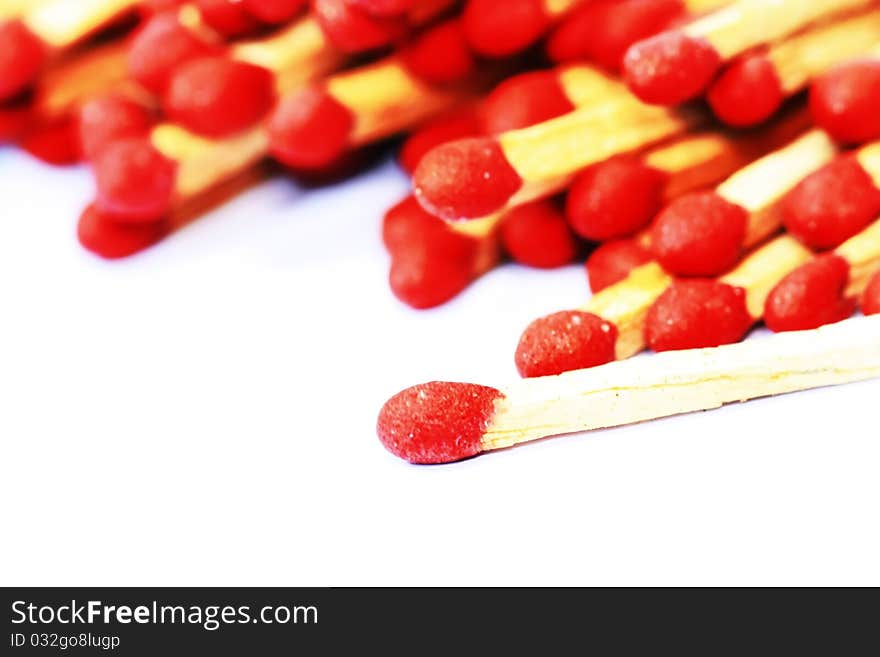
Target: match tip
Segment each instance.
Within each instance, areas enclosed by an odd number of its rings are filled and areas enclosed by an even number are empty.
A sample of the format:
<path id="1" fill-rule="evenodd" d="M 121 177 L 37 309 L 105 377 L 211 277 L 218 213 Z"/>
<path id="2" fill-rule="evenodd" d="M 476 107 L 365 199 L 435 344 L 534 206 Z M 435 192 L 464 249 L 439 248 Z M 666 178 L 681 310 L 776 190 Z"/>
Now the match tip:
<path id="1" fill-rule="evenodd" d="M 228 38 L 239 37 L 255 32 L 260 26 L 259 22 L 246 10 L 240 0 L 194 0 L 194 4 L 198 7 L 202 19 L 208 25 L 223 36 Z"/>
<path id="2" fill-rule="evenodd" d="M 591 291 L 595 294 L 627 278 L 632 270 L 650 261 L 652 255 L 636 239 L 613 240 L 605 243 L 596 248 L 586 261 L 586 269 Z"/>
<path id="3" fill-rule="evenodd" d="M 783 200 L 782 211 L 783 219 L 786 229 L 813 249 L 822 250 L 835 248 L 860 231 L 880 214 L 880 190 L 852 153 L 841 157 L 805 178 Z"/>
<path id="4" fill-rule="evenodd" d="M 647 103 L 666 105 L 676 105 L 700 96 L 716 76 L 722 64 L 722 59 L 713 46 L 706 40 L 689 36 L 679 31 L 668 31 L 634 44 L 626 53 L 623 66 L 626 82 L 635 95 Z"/>
<path id="5" fill-rule="evenodd" d="M 416 196 L 425 208 L 434 215 L 449 221 L 456 221 L 480 218 L 501 210 L 522 185 L 523 181 L 509 163 L 499 143 L 492 138 L 471 138 L 444 144 L 433 150 L 423 157 L 414 175 L 414 183 Z"/>
<path id="6" fill-rule="evenodd" d="M 111 143 L 102 149 L 93 163 L 97 194 L 95 205 L 98 211 L 124 223 L 140 223 L 158 221 L 169 212 L 175 186 L 176 164 L 157 151 L 148 138 L 130 138 Z"/>
<path id="7" fill-rule="evenodd" d="M 275 109 L 269 120 L 270 147 L 273 156 L 284 164 L 296 170 L 305 171 L 324 169 L 340 159 L 348 149 L 350 135 L 355 123 L 353 113 L 320 87 L 311 87 L 285 98 Z"/>
<path id="8" fill-rule="evenodd" d="M 312 11 L 327 37 L 335 47 L 346 53 L 354 54 L 385 47 L 402 39 L 407 31 L 407 22 L 403 16 L 385 16 L 373 15 L 353 6 L 345 0 L 312 0 Z"/>
<path id="9" fill-rule="evenodd" d="M 421 160 L 428 152 L 445 143 L 471 137 L 481 136 L 483 132 L 481 121 L 474 107 L 465 107 L 464 109 L 444 115 L 424 125 L 413 132 L 405 141 L 400 151 L 399 160 L 402 167 L 409 175 L 413 174 Z"/>
<path id="10" fill-rule="evenodd" d="M 521 375 L 526 378 L 557 375 L 569 371 L 599 366 L 615 360 L 616 356 L 615 348 L 619 331 L 613 324 L 591 313 L 572 310 L 559 312 L 534 321 L 524 332 L 517 347 L 515 358 L 517 368 Z"/>
<path id="11" fill-rule="evenodd" d="M 0 21 L 0 101 L 11 99 L 29 87 L 36 78 L 46 59 L 46 46 L 40 38 L 34 34 L 19 20 Z"/>
<path id="12" fill-rule="evenodd" d="M 865 143 L 880 138 L 880 113 L 877 109 L 880 98 L 880 62 L 874 59 L 846 63 L 821 76 L 813 83 L 810 93 L 810 108 L 815 122 L 837 140 L 849 144 Z"/>
<path id="13" fill-rule="evenodd" d="M 308 0 L 242 0 L 243 8 L 254 18 L 263 23 L 274 25 L 285 23 L 295 18 L 308 5 Z"/>
<path id="14" fill-rule="evenodd" d="M 775 332 L 809 330 L 844 320 L 852 315 L 856 307 L 856 300 L 845 296 L 850 276 L 850 266 L 846 260 L 836 254 L 830 253 L 818 257 L 787 275 L 771 292 L 765 303 L 764 318 L 768 327 Z"/>
<path id="15" fill-rule="evenodd" d="M 148 90 L 158 94 L 164 93 L 171 77 L 177 68 L 186 62 L 199 57 L 218 53 L 221 48 L 202 39 L 181 23 L 177 12 L 165 12 L 157 14 L 151 18 L 135 33 L 129 44 L 127 54 L 127 65 L 130 76 Z"/>
<path id="16" fill-rule="evenodd" d="M 205 136 L 219 138 L 240 132 L 257 124 L 270 110 L 275 100 L 275 83 L 273 74 L 263 67 L 221 56 L 208 56 L 191 60 L 179 68 L 171 78 L 164 99 L 164 107 L 169 117 L 195 133 Z"/>
<path id="17" fill-rule="evenodd" d="M 569 61 L 576 58 L 588 58 L 611 71 L 620 71 L 625 53 L 629 47 L 668 28 L 676 18 L 681 17 L 685 8 L 682 0 L 626 0 L 610 2 L 606 1 L 583 3 L 571 16 L 566 18 L 548 41 L 547 52 L 554 61 Z"/>
<path id="18" fill-rule="evenodd" d="M 431 84 L 446 84 L 461 80 L 471 74 L 477 67 L 476 59 L 465 40 L 461 23 L 457 20 L 448 20 L 427 30 L 419 35 L 410 43 L 400 50 L 400 55 L 409 70 L 420 79 Z"/>
<path id="19" fill-rule="evenodd" d="M 590 167 L 580 174 L 572 184 L 567 198 L 566 213 L 572 228 L 580 235 L 589 240 L 600 242 L 630 236 L 648 225 L 662 207 L 668 175 L 647 165 L 635 156 L 619 156 Z"/>
<path id="20" fill-rule="evenodd" d="M 707 191 L 688 194 L 677 199 L 667 206 L 657 217 L 651 229 L 651 250 L 654 256 L 667 271 L 678 276 L 713 277 L 723 274 L 736 264 L 743 249 L 748 223 L 748 214 L 745 209 L 724 199 L 715 192 Z"/>
<path id="21" fill-rule="evenodd" d="M 78 137 L 83 155 L 88 160 L 93 160 L 106 145 L 121 139 L 146 136 L 154 122 L 153 114 L 145 106 L 119 95 L 111 95 L 92 99 L 81 106 L 77 114 Z"/>
<path id="22" fill-rule="evenodd" d="M 77 228 L 77 236 L 81 245 L 94 254 L 107 259 L 118 259 L 131 256 L 155 244 L 164 237 L 168 229 L 163 221 L 144 224 L 130 224 L 120 223 L 101 214 L 94 205 L 90 205 L 81 215 Z"/>
<path id="23" fill-rule="evenodd" d="M 481 441 L 494 415 L 496 402 L 504 396 L 498 389 L 473 384 L 438 382 L 432 382 L 407 389 L 391 398 L 383 407 L 378 418 L 377 431 L 381 442 L 391 453 L 414 464 L 439 464 L 455 462 L 475 456 L 483 451 Z"/>
<path id="24" fill-rule="evenodd" d="M 567 222 L 557 199 L 543 199 L 522 205 L 508 212 L 504 217 L 500 231 L 500 237 L 503 248 L 515 262 L 532 267 L 546 269 L 561 267 L 573 262 L 580 249 L 580 243 L 571 230 Z"/>
<path id="25" fill-rule="evenodd" d="M 469 0 L 463 14 L 465 33 L 472 48 L 480 54 L 489 57 L 505 57 L 519 52 L 534 44 L 550 28 L 550 20 L 546 12 L 544 3 L 540 0 L 508 0 L 501 2 L 494 0 Z"/>
<path id="26" fill-rule="evenodd" d="M 375 16 L 399 16 L 404 14 L 414 7 L 415 0 L 347 0 L 348 4 L 360 10 Z"/>
<path id="27" fill-rule="evenodd" d="M 785 101 L 785 95 L 776 68 L 770 59 L 762 51 L 742 56 L 729 65 L 711 87 L 707 97 L 715 115 L 722 121 L 731 126 L 738 127 L 748 127 L 760 124 L 772 117 Z"/>
<path id="28" fill-rule="evenodd" d="M 552 70 L 529 72 L 513 76 L 500 84 L 486 97 L 482 107 L 483 126 L 486 134 L 496 134 L 527 127 L 558 117 L 574 110 L 574 106 L 562 88 L 558 72 Z"/>
<path id="29" fill-rule="evenodd" d="M 645 338 L 650 348 L 657 352 L 715 347 L 740 341 L 746 334 L 754 322 L 747 309 L 745 290 L 714 280 L 695 279 L 675 281 L 654 303 L 647 314 L 645 326 Z"/>
<path id="30" fill-rule="evenodd" d="M 78 163 L 83 158 L 78 135 L 76 122 L 70 115 L 45 121 L 38 120 L 25 127 L 19 138 L 19 146 L 31 155 L 43 162 L 57 166 L 63 166 Z"/>
<path id="31" fill-rule="evenodd" d="M 389 210 L 383 221 L 383 241 L 393 257 L 389 280 L 392 291 L 399 300 L 416 309 L 426 309 L 438 306 L 460 294 L 481 272 L 477 270 L 480 251 L 478 240 L 453 230 L 443 221 L 426 212 L 411 195 Z"/>
<path id="32" fill-rule="evenodd" d="M 871 315 L 880 314 L 880 269 L 870 280 L 861 298 L 861 309 L 865 315 Z"/>

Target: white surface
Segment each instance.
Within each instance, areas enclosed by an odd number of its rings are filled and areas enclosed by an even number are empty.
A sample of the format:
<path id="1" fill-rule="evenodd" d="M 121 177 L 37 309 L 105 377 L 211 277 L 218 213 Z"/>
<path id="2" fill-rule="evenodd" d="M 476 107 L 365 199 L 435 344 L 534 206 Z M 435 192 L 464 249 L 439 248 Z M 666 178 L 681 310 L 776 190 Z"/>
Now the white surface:
<path id="1" fill-rule="evenodd" d="M 508 266 L 492 273 L 454 303 L 428 314 L 409 311 L 392 298 L 385 285 L 387 262 L 378 237 L 379 215 L 407 186 L 390 163 L 341 186 L 304 193 L 285 181 L 270 181 L 141 256 L 121 263 L 104 263 L 82 252 L 73 238 L 77 212 L 91 192 L 83 170 L 50 170 L 9 149 L 0 151 L 0 184 L 4 201 L 0 226 L 0 400 L 3 584 L 51 585 L 766 584 L 880 584 L 878 381 L 811 392 L 589 435 L 559 438 L 450 466 L 427 468 L 411 467 L 386 453 L 374 435 L 375 418 L 385 399 L 405 386 L 435 378 L 498 384 L 515 375 L 511 354 L 521 330 L 533 317 L 578 303 L 587 291 L 580 267 L 543 273 Z"/>

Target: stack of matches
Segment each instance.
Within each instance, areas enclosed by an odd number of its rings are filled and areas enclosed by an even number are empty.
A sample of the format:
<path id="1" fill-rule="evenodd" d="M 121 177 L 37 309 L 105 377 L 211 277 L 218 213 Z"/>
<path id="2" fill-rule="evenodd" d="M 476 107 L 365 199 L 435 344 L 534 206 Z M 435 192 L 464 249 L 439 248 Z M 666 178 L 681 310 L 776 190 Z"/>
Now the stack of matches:
<path id="1" fill-rule="evenodd" d="M 390 451 L 417 464 L 445 462 L 547 436 L 638 421 L 771 394 L 876 376 L 880 370 L 880 330 L 874 319 L 856 319 L 837 330 L 822 329 L 858 313 L 880 315 L 880 14 L 876 0 L 729 0 L 725 2 L 595 2 L 579 7 L 551 33 L 545 48 L 558 67 L 505 81 L 474 109 L 479 120 L 469 126 L 458 117 L 435 126 L 432 148 L 412 147 L 421 156 L 413 174 L 413 196 L 386 216 L 386 240 L 393 253 L 404 240 L 405 215 L 422 253 L 400 253 L 395 260 L 408 265 L 407 279 L 392 270 L 392 287 L 414 307 L 443 302 L 492 267 L 504 254 L 523 265 L 550 266 L 568 263 L 583 249 L 592 249 L 585 266 L 593 295 L 527 325 L 516 347 L 514 361 L 525 381 L 499 389 L 471 384 L 432 383 L 411 388 L 390 399 L 379 418 L 379 437 Z M 785 337 L 737 345 L 759 322 Z M 620 363 L 645 350 L 675 353 Z M 857 332 L 857 346 L 844 344 L 848 330 Z"/>
<path id="2" fill-rule="evenodd" d="M 377 144 L 413 130 L 430 119 L 471 103 L 530 56 L 525 54 L 558 18 L 579 3 L 556 1 L 544 9 L 546 26 L 538 30 L 529 15 L 521 18 L 533 31 L 518 35 L 519 44 L 507 43 L 509 54 L 488 56 L 469 46 L 465 21 L 480 23 L 481 15 L 468 13 L 458 0 L 51 0 L 0 0 L 0 140 L 14 142 L 53 165 L 86 162 L 94 172 L 95 196 L 79 220 L 78 237 L 85 248 L 107 258 L 126 257 L 144 249 L 265 174 L 264 162 L 275 159 L 284 170 L 312 181 L 331 178 L 352 170 Z"/>

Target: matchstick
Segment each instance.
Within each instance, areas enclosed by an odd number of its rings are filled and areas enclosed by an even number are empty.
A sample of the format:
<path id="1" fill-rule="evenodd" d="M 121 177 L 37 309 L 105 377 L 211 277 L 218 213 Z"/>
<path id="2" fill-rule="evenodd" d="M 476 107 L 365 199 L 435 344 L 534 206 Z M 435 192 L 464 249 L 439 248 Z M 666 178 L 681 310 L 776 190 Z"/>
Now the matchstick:
<path id="1" fill-rule="evenodd" d="M 378 416 L 377 433 L 384 446 L 396 456 L 416 464 L 448 463 L 544 438 L 630 424 L 685 413 L 719 408 L 725 404 L 880 377 L 880 316 L 856 319 L 811 331 L 790 333 L 709 349 L 671 352 L 550 377 L 522 380 L 497 388 L 465 383 L 432 382 L 410 388 L 389 399 Z"/>
<path id="2" fill-rule="evenodd" d="M 763 316 L 766 299 L 776 284 L 790 273 L 811 260 L 813 253 L 790 235 L 782 235 L 757 249 L 743 260 L 735 269 L 718 279 L 683 279 L 675 281 L 651 306 L 645 320 L 645 340 L 649 348 L 657 352 L 712 347 L 739 342 Z"/>
<path id="3" fill-rule="evenodd" d="M 880 10 L 874 9 L 869 12 L 818 26 L 804 33 L 795 35 L 768 48 L 744 54 L 733 61 L 710 87 L 707 97 L 716 116 L 729 125 L 743 127 L 759 124 L 774 115 L 786 99 L 803 90 L 815 78 L 842 62 L 876 52 L 880 41 Z"/>
<path id="4" fill-rule="evenodd" d="M 736 263 L 745 249 L 764 240 L 780 228 L 783 220 L 779 208 L 780 201 L 805 178 L 833 160 L 839 150 L 823 131 L 812 130 L 792 143 L 735 174 L 711 192 L 697 192 L 677 198 L 659 214 L 651 228 L 651 251 L 665 270 L 680 276 L 697 276 L 712 277 L 721 275 Z"/>
<path id="5" fill-rule="evenodd" d="M 570 223 L 577 233 L 588 240 L 602 242 L 631 236 L 646 227 L 666 204 L 689 192 L 715 185 L 755 160 L 790 142 L 809 126 L 809 115 L 798 108 L 765 129 L 751 133 L 739 134 L 716 130 L 708 130 L 686 135 L 637 155 L 618 156 L 589 167 L 575 178 L 568 193 L 566 213 Z"/>
<path id="6" fill-rule="evenodd" d="M 786 229 L 814 249 L 825 250 L 834 248 L 860 231 L 880 213 L 880 142 L 873 142 L 853 152 L 846 153 L 804 179 L 787 195 L 782 205 L 782 214 Z"/>
<path id="7" fill-rule="evenodd" d="M 15 19 L 0 22 L 0 41 L 6 42 L 0 58 L 0 101 L 8 100 L 33 84 L 46 63 L 138 7 L 139 0 L 53 0 L 35 3 Z"/>
<path id="8" fill-rule="evenodd" d="M 814 23 L 845 12 L 869 7 L 875 0 L 773 0 L 738 0 L 685 26 L 665 32 L 637 43 L 630 48 L 624 59 L 624 73 L 629 87 L 645 102 L 672 105 L 696 98 L 706 90 L 725 63 L 753 47 L 777 41 Z"/>
<path id="9" fill-rule="evenodd" d="M 550 196 L 566 188 L 581 169 L 614 155 L 643 148 L 698 127 L 705 117 L 697 111 L 679 111 L 649 106 L 626 94 L 618 82 L 605 78 L 607 100 L 603 101 L 591 94 L 574 103 L 577 109 L 557 118 L 523 129 L 513 130 L 491 138 L 464 140 L 442 145 L 424 156 L 414 176 L 415 195 L 428 211 L 448 221 L 470 221 L 484 218 L 527 202 Z M 563 72 L 573 80 L 588 78 L 584 88 L 595 88 L 596 72 L 585 67 L 573 67 Z"/>
<path id="10" fill-rule="evenodd" d="M 776 285 L 766 300 L 765 313 L 767 326 L 776 332 L 810 329 L 847 319 L 855 310 L 858 297 L 867 290 L 872 275 L 880 266 L 880 219 L 876 221 L 831 252 L 821 254 L 787 276 Z"/>
<path id="11" fill-rule="evenodd" d="M 659 252 L 654 243 L 659 238 L 664 248 L 671 242 L 665 233 L 657 234 L 657 223 L 670 222 L 660 228 L 674 236 L 672 221 L 681 225 L 680 241 L 694 244 L 693 253 L 685 248 L 676 251 L 682 260 L 670 260 L 679 269 L 700 267 L 713 272 L 703 275 L 713 277 L 723 274 L 736 264 L 743 250 L 758 244 L 778 230 L 782 221 L 777 210 L 779 199 L 808 172 L 831 160 L 837 151 L 828 138 L 820 131 L 811 131 L 787 145 L 737 171 L 713 192 L 696 192 L 673 201 L 658 218 L 650 233 L 652 253 Z M 515 359 L 520 373 L 527 377 L 541 376 L 603 364 L 615 359 L 627 359 L 645 348 L 644 326 L 648 310 L 673 282 L 672 275 L 656 260 L 635 268 L 628 277 L 596 294 L 581 309 L 562 311 L 534 321 L 524 332 L 517 347 Z M 717 272 L 716 263 L 725 260 L 724 268 Z M 706 231 L 706 227 L 715 224 L 719 230 Z M 714 234 L 705 243 L 707 231 Z M 737 230 L 728 231 L 732 224 Z"/>
<path id="12" fill-rule="evenodd" d="M 562 20 L 547 39 L 545 50 L 552 61 L 559 63 L 588 60 L 594 62 L 611 71 L 619 71 L 626 50 L 635 43 L 669 28 L 689 15 L 699 15 L 729 4 L 733 0 L 595 0 L 580 5 Z"/>

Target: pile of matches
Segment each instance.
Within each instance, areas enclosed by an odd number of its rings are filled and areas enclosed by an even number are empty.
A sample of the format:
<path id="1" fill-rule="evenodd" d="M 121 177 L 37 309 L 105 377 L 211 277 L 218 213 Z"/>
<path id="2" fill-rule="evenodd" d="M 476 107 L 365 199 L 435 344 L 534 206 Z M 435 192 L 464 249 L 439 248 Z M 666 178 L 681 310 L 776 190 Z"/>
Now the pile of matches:
<path id="1" fill-rule="evenodd" d="M 355 172 L 382 143 L 400 143 L 399 164 L 413 179 L 413 193 L 387 212 L 382 235 L 391 257 L 390 289 L 403 302 L 419 310 L 444 304 L 505 259 L 537 268 L 562 267 L 585 257 L 592 297 L 583 305 L 538 319 L 524 330 L 514 358 L 524 380 L 502 391 L 472 384 L 433 383 L 408 389 L 388 402 L 379 419 L 379 437 L 392 452 L 415 463 L 446 462 L 549 435 L 630 422 L 771 394 L 876 376 L 880 370 L 880 318 L 845 319 L 880 312 L 880 0 L 71 0 L 0 0 L 0 137 L 53 164 L 87 161 L 94 173 L 96 196 L 80 217 L 78 236 L 84 247 L 105 258 L 120 258 L 142 251 L 274 169 L 313 182 Z M 782 336 L 736 346 L 760 321 Z M 621 364 L 644 349 L 673 353 Z"/>

